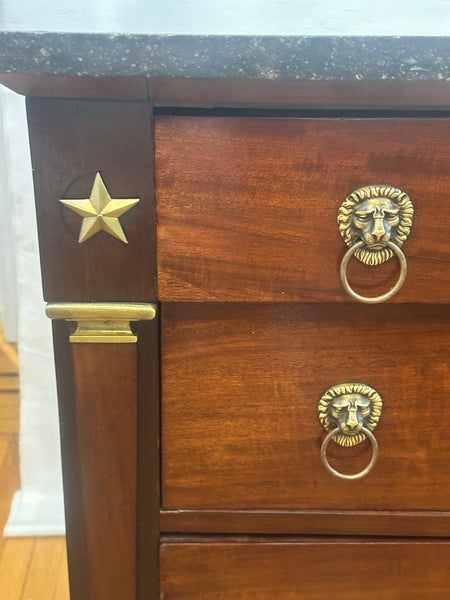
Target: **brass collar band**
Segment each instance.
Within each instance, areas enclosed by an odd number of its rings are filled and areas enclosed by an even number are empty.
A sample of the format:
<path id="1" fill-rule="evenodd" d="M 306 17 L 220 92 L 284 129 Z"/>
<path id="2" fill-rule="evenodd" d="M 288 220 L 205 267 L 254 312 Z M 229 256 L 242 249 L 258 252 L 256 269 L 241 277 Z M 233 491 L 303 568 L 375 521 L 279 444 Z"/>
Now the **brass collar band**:
<path id="1" fill-rule="evenodd" d="M 137 337 L 130 327 L 130 322 L 145 320 L 153 320 L 156 316 L 156 305 L 140 303 L 49 303 L 46 308 L 46 315 L 52 319 L 61 319 L 77 323 L 77 327 L 70 337 L 70 341 L 74 343 L 136 343 Z"/>

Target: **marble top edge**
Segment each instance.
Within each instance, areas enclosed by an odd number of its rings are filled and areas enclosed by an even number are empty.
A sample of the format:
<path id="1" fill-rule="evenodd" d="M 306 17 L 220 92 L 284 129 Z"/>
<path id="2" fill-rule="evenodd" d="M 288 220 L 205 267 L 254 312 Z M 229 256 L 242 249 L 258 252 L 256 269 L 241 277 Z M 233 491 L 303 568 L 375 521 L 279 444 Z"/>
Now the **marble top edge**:
<path id="1" fill-rule="evenodd" d="M 128 77 L 132 76 L 182 78 L 258 79 L 266 80 L 291 79 L 326 80 L 450 80 L 450 37 L 436 36 L 383 36 L 263 35 L 171 34 L 71 33 L 0 31 L 0 73 L 16 73 L 40 75 L 60 75 L 106 77 Z"/>

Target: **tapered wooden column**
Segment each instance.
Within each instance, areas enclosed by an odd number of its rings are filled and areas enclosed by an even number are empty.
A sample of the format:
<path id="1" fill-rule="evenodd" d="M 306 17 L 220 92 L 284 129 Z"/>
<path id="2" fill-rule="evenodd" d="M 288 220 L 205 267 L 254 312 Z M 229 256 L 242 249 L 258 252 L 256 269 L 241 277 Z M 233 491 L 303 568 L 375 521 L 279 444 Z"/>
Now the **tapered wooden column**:
<path id="1" fill-rule="evenodd" d="M 156 311 L 152 305 L 85 305 L 53 304 L 46 309 L 49 316 L 76 322 L 77 328 L 72 322 L 70 339 L 67 325 L 55 323 L 55 352 L 58 371 L 67 525 L 67 538 L 72 600 L 134 600 L 138 597 L 136 581 L 137 537 L 136 519 L 138 503 L 137 480 L 138 458 L 138 358 L 137 336 L 129 329 L 127 338 L 127 319 L 117 320 L 117 316 L 122 312 L 132 318 L 153 319 Z M 103 310 L 105 321 L 100 319 Z"/>
<path id="2" fill-rule="evenodd" d="M 135 580 L 136 539 L 135 516 L 136 505 L 137 427 L 136 345 L 132 344 L 77 344 L 72 347 L 76 401 L 76 417 L 75 426 L 80 465 L 81 502 L 86 530 L 86 555 L 89 565 L 91 585 L 91 597 L 96 600 L 105 600 L 113 598 L 134 600 L 136 595 Z"/>

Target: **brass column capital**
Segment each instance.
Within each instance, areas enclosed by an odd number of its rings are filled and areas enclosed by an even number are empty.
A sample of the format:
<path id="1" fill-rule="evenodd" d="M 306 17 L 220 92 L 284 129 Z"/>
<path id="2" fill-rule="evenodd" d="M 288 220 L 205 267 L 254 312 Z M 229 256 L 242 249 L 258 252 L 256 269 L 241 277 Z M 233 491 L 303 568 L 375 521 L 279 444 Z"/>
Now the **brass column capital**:
<path id="1" fill-rule="evenodd" d="M 77 323 L 77 327 L 70 337 L 70 341 L 74 343 L 136 343 L 138 336 L 131 330 L 130 323 L 134 321 L 151 320 L 156 317 L 156 305 L 144 303 L 49 303 L 46 307 L 46 315 L 52 319 L 61 319 Z"/>

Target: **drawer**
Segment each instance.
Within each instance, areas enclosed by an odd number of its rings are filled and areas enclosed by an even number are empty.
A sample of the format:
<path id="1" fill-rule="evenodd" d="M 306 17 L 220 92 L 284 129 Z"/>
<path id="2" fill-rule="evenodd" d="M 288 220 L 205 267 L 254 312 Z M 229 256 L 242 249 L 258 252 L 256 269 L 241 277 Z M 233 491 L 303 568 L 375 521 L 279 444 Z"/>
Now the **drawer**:
<path id="1" fill-rule="evenodd" d="M 382 184 L 396 187 L 407 193 L 413 202 L 415 211 L 412 229 L 403 246 L 408 268 L 407 280 L 393 301 L 443 303 L 450 301 L 450 245 L 448 241 L 450 168 L 450 120 L 441 118 L 353 119 L 285 119 L 159 116 L 155 125 L 157 205 L 158 283 L 159 299 L 167 301 L 304 301 L 345 302 L 349 299 L 340 282 L 339 266 L 347 248 L 338 230 L 337 217 L 339 206 L 352 191 L 363 186 Z M 348 267 L 350 283 L 361 295 L 372 296 L 383 294 L 393 286 L 398 276 L 399 264 L 394 258 L 376 267 L 370 267 L 353 258 Z"/>
<path id="2" fill-rule="evenodd" d="M 161 596 L 166 600 L 272 600 L 277 597 L 286 600 L 373 600 L 447 600 L 450 595 L 450 542 L 379 541 L 325 540 L 289 540 L 261 541 L 253 540 L 225 542 L 205 539 L 204 541 L 162 543 L 160 558 L 161 582 Z"/>
<path id="3" fill-rule="evenodd" d="M 450 353 L 450 314 L 448 306 L 326 304 L 172 303 L 162 304 L 161 363 L 162 387 L 162 505 L 164 509 L 323 510 L 446 511 L 450 510 L 450 438 L 448 434 L 450 385 L 448 365 Z M 383 398 L 383 411 L 374 433 L 379 445 L 379 460 L 370 474 L 356 481 L 340 480 L 324 469 L 320 451 L 325 432 L 318 418 L 318 404 L 322 394 L 332 385 L 359 381 L 375 388 Z M 360 471 L 371 459 L 371 447 L 367 441 L 349 449 L 330 442 L 328 449 L 329 462 L 345 474 Z"/>

